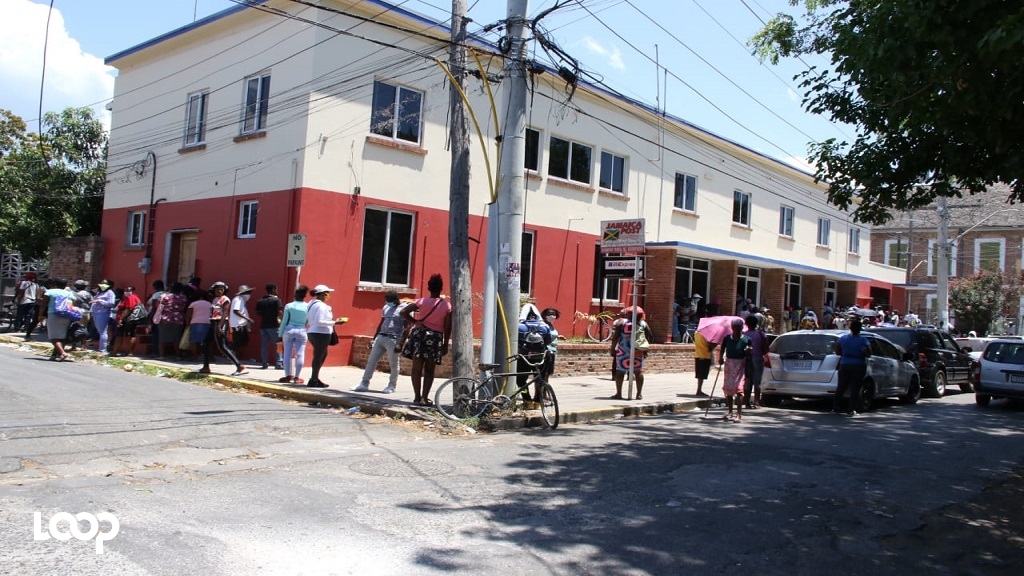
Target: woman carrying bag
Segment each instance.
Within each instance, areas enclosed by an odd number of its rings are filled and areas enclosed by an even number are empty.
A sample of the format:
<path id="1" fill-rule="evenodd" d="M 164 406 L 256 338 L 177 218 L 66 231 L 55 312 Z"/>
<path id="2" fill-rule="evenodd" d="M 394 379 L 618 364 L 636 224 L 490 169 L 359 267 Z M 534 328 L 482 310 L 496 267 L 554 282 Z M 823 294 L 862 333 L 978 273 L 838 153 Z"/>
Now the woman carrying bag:
<path id="1" fill-rule="evenodd" d="M 307 310 L 307 330 L 308 340 L 313 348 L 313 355 L 310 380 L 305 384 L 309 387 L 324 388 L 329 387 L 319 379 L 319 373 L 327 357 L 328 349 L 332 342 L 332 337 L 337 338 L 334 327 L 347 322 L 347 318 L 334 318 L 332 308 L 327 303 L 334 289 L 322 284 L 315 286 L 311 293 L 314 298 L 309 304 Z"/>

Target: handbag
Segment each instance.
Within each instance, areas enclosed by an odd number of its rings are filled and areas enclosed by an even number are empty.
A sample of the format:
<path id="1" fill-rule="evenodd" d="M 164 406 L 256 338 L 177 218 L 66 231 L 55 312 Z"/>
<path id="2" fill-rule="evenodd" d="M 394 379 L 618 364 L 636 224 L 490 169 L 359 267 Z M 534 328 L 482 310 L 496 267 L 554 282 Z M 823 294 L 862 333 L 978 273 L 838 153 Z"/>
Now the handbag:
<path id="1" fill-rule="evenodd" d="M 331 334 L 330 335 L 329 346 L 335 346 L 339 344 L 339 338 L 336 332 L 332 330 Z"/>
<path id="2" fill-rule="evenodd" d="M 182 335 L 179 341 L 178 346 L 179 350 L 185 351 L 190 350 L 191 344 L 190 340 L 189 327 L 187 324 L 184 328 Z"/>
<path id="3" fill-rule="evenodd" d="M 639 351 L 649 351 L 650 343 L 646 334 L 646 326 L 642 321 L 638 330 L 635 336 L 635 349 Z"/>
<path id="4" fill-rule="evenodd" d="M 147 318 L 148 312 L 142 303 L 136 305 L 128 316 L 125 320 L 125 323 L 138 323 Z"/>

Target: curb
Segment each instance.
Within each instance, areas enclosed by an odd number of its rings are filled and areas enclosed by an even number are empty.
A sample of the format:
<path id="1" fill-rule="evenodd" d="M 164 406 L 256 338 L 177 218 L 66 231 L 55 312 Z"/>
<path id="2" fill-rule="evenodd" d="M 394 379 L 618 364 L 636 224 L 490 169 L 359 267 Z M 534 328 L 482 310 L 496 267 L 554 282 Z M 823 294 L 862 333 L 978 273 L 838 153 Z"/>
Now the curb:
<path id="1" fill-rule="evenodd" d="M 426 421 L 445 420 L 439 413 L 425 412 L 421 409 L 380 403 L 375 401 L 323 392 L 318 389 L 306 389 L 217 374 L 203 374 L 204 379 L 229 387 L 242 388 L 256 392 L 313 404 L 317 404 L 340 408 L 358 407 L 361 413 Z M 658 402 L 563 412 L 559 415 L 559 424 L 582 424 L 600 421 L 686 411 L 707 406 L 708 399 L 675 402 Z M 509 416 L 481 421 L 480 429 L 490 431 L 517 430 L 527 428 L 544 428 L 545 424 L 538 410 L 532 410 L 519 417 Z M 30 342 L 14 337 L 0 334 L 0 342 L 28 346 L 43 351 L 50 348 L 50 343 Z M 191 370 L 169 367 L 162 363 L 152 363 L 143 358 L 131 357 L 133 363 L 169 370 L 179 375 L 197 374 Z M 71 353 L 80 358 L 85 357 L 99 360 L 107 358 L 91 351 L 78 351 Z"/>

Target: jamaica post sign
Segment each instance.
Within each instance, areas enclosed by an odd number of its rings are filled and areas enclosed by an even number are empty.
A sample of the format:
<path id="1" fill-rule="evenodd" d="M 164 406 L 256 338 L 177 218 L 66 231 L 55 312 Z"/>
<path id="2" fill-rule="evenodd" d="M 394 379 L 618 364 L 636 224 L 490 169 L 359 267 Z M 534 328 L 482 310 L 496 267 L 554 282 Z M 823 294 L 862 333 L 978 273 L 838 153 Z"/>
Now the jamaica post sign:
<path id="1" fill-rule="evenodd" d="M 601 222 L 601 253 L 607 255 L 618 255 L 639 256 L 645 253 L 644 219 L 635 219 L 633 220 L 613 220 Z"/>

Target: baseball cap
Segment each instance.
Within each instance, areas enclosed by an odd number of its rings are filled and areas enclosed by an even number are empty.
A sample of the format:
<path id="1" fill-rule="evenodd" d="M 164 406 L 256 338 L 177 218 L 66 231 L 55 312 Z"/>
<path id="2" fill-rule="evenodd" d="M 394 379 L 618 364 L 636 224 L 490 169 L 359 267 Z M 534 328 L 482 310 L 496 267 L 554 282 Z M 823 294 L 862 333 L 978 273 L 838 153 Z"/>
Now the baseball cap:
<path id="1" fill-rule="evenodd" d="M 326 292 L 332 292 L 335 290 L 323 284 L 318 284 L 320 285 L 316 285 L 312 291 L 313 294 L 318 294 Z"/>

